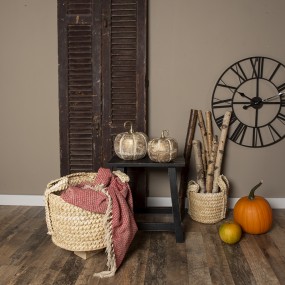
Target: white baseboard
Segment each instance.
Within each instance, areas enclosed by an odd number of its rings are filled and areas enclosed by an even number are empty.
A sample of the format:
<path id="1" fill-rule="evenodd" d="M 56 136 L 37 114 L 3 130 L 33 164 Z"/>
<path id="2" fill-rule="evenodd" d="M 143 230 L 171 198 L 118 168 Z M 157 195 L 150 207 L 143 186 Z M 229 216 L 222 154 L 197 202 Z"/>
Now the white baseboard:
<path id="1" fill-rule="evenodd" d="M 44 206 L 44 196 L 40 195 L 0 195 L 0 205 L 7 205 L 28 206 Z M 147 200 L 147 205 L 150 207 L 167 207 L 171 206 L 171 201 L 170 197 L 148 197 Z M 268 201 L 273 209 L 285 209 L 285 198 L 267 198 Z M 237 201 L 238 201 L 238 198 L 229 198 L 229 208 L 232 209 Z M 187 207 L 187 202 L 186 200 L 185 206 Z"/>
<path id="2" fill-rule="evenodd" d="M 147 205 L 151 207 L 167 207 L 171 206 L 171 201 L 170 197 L 149 197 L 147 200 Z M 285 198 L 266 198 L 267 200 L 270 204 L 273 209 L 285 209 Z M 229 198 L 229 208 L 233 210 L 234 206 L 239 199 L 240 198 Z M 185 205 L 188 209 L 188 204 L 186 199 Z"/>
<path id="3" fill-rule="evenodd" d="M 44 196 L 42 195 L 0 195 L 0 205 L 7 205 L 26 206 L 44 206 Z"/>

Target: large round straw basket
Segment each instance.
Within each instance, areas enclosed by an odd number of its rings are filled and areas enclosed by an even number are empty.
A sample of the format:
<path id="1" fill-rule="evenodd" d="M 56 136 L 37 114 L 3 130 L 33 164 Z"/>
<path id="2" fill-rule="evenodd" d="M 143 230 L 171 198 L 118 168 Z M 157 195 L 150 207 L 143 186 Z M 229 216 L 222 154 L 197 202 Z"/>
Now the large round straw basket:
<path id="1" fill-rule="evenodd" d="M 229 186 L 229 182 L 225 176 L 221 175 L 218 179 L 218 184 L 221 192 L 215 193 L 199 193 L 199 185 L 194 181 L 189 181 L 187 190 L 188 204 L 189 204 L 188 211 L 189 214 L 193 220 L 203 223 L 210 224 L 216 223 L 225 218 L 227 209 L 227 205 Z"/>
<path id="2" fill-rule="evenodd" d="M 92 251 L 106 247 L 105 241 L 104 218 L 105 214 L 100 214 L 87 211 L 64 201 L 60 196 L 60 193 L 65 190 L 70 186 L 74 186 L 84 182 L 94 182 L 97 173 L 74 173 L 76 174 L 71 174 L 49 183 L 45 192 L 45 200 L 46 220 L 49 234 L 51 235 L 53 243 L 58 246 L 67 250 L 76 251 Z"/>

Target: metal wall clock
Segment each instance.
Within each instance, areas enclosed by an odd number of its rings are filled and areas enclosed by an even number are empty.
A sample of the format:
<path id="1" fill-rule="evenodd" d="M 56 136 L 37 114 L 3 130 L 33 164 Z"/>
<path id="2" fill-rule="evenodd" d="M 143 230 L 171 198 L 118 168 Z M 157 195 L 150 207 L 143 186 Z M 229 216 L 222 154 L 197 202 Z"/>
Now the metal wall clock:
<path id="1" fill-rule="evenodd" d="M 259 148 L 272 145 L 282 140 L 285 135 L 285 65 L 276 60 L 269 58 L 256 56 L 243 59 L 233 64 L 225 70 L 218 80 L 215 86 L 212 97 L 212 111 L 214 119 L 220 129 L 225 112 L 231 110 L 232 114 L 229 131 L 229 139 L 238 144 L 246 147 Z"/>

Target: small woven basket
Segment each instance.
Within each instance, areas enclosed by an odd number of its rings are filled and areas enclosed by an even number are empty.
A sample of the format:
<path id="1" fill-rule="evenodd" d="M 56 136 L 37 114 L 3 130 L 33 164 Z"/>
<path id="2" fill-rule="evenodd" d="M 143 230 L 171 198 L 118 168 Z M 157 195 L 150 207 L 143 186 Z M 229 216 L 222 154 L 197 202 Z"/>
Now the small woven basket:
<path id="1" fill-rule="evenodd" d="M 87 211 L 64 201 L 60 196 L 60 193 L 65 190 L 70 186 L 74 186 L 84 182 L 93 182 L 96 177 L 97 173 L 74 173 L 48 183 L 45 193 L 45 201 L 46 221 L 48 229 L 48 234 L 51 235 L 53 243 L 58 246 L 67 250 L 74 251 L 92 251 L 106 247 L 104 223 L 104 214 L 100 214 Z"/>
<path id="2" fill-rule="evenodd" d="M 224 175 L 220 175 L 218 179 L 218 184 L 221 191 L 217 193 L 199 193 L 199 185 L 194 181 L 189 181 L 187 191 L 188 202 L 189 206 L 188 208 L 188 212 L 192 219 L 199 222 L 207 224 L 212 224 L 217 222 L 225 218 L 226 213 L 227 209 L 227 202 L 229 187 L 229 183 L 227 179 Z"/>

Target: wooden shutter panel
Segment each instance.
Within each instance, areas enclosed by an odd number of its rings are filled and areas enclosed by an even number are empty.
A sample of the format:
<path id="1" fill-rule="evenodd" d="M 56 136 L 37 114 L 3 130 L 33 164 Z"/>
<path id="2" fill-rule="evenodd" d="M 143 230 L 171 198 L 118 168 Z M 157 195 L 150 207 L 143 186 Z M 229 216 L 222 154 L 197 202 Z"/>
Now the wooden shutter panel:
<path id="1" fill-rule="evenodd" d="M 113 143 L 115 135 L 121 132 L 125 131 L 123 125 L 125 121 L 131 121 L 137 131 L 147 132 L 146 117 L 146 36 L 146 21 L 147 1 L 143 0 L 107 0 L 103 2 L 104 25 L 102 35 L 103 46 L 102 53 L 104 69 L 102 74 L 104 83 L 102 100 L 103 108 L 103 116 L 102 120 L 103 128 L 103 141 L 106 142 L 103 157 L 104 161 L 109 160 L 113 147 Z"/>
<path id="2" fill-rule="evenodd" d="M 147 133 L 147 126 L 146 119 L 147 115 L 146 80 L 146 53 L 147 44 L 146 40 L 147 32 L 147 0 L 105 0 L 102 4 L 104 19 L 104 25 L 102 31 L 102 60 L 103 64 L 102 73 L 103 82 L 102 95 L 102 107 L 103 111 L 102 118 L 102 138 L 104 143 L 103 152 L 103 163 L 106 163 L 111 157 L 113 150 L 113 144 L 116 134 L 126 131 L 123 126 L 125 121 L 131 121 L 136 131 L 141 131 Z M 134 202 L 135 209 L 138 209 L 146 207 L 147 179 L 146 171 L 142 169 L 131 169 L 128 173 L 131 179 L 130 185 L 133 190 Z"/>
<path id="3" fill-rule="evenodd" d="M 58 35 L 59 57 L 59 91 L 61 175 L 84 171 L 97 171 L 100 166 L 104 167 L 113 154 L 113 141 L 116 134 L 123 131 L 123 122 L 130 119 L 138 131 L 146 131 L 146 88 L 145 84 L 146 70 L 146 6 L 147 0 L 58 0 Z M 140 179 L 145 181 L 145 177 Z"/>
<path id="4" fill-rule="evenodd" d="M 100 75 L 98 71 L 100 67 L 100 31 L 101 25 L 94 20 L 101 12 L 99 0 L 97 6 L 92 4 L 93 0 L 58 0 L 58 30 L 59 58 L 59 96 L 60 118 L 60 143 L 61 165 L 61 175 L 64 175 L 75 172 L 88 172 L 98 168 L 101 163 L 100 155 L 100 151 L 97 146 L 101 145 L 100 128 L 101 97 L 100 80 Z M 96 29 L 97 33 L 93 33 Z"/>

